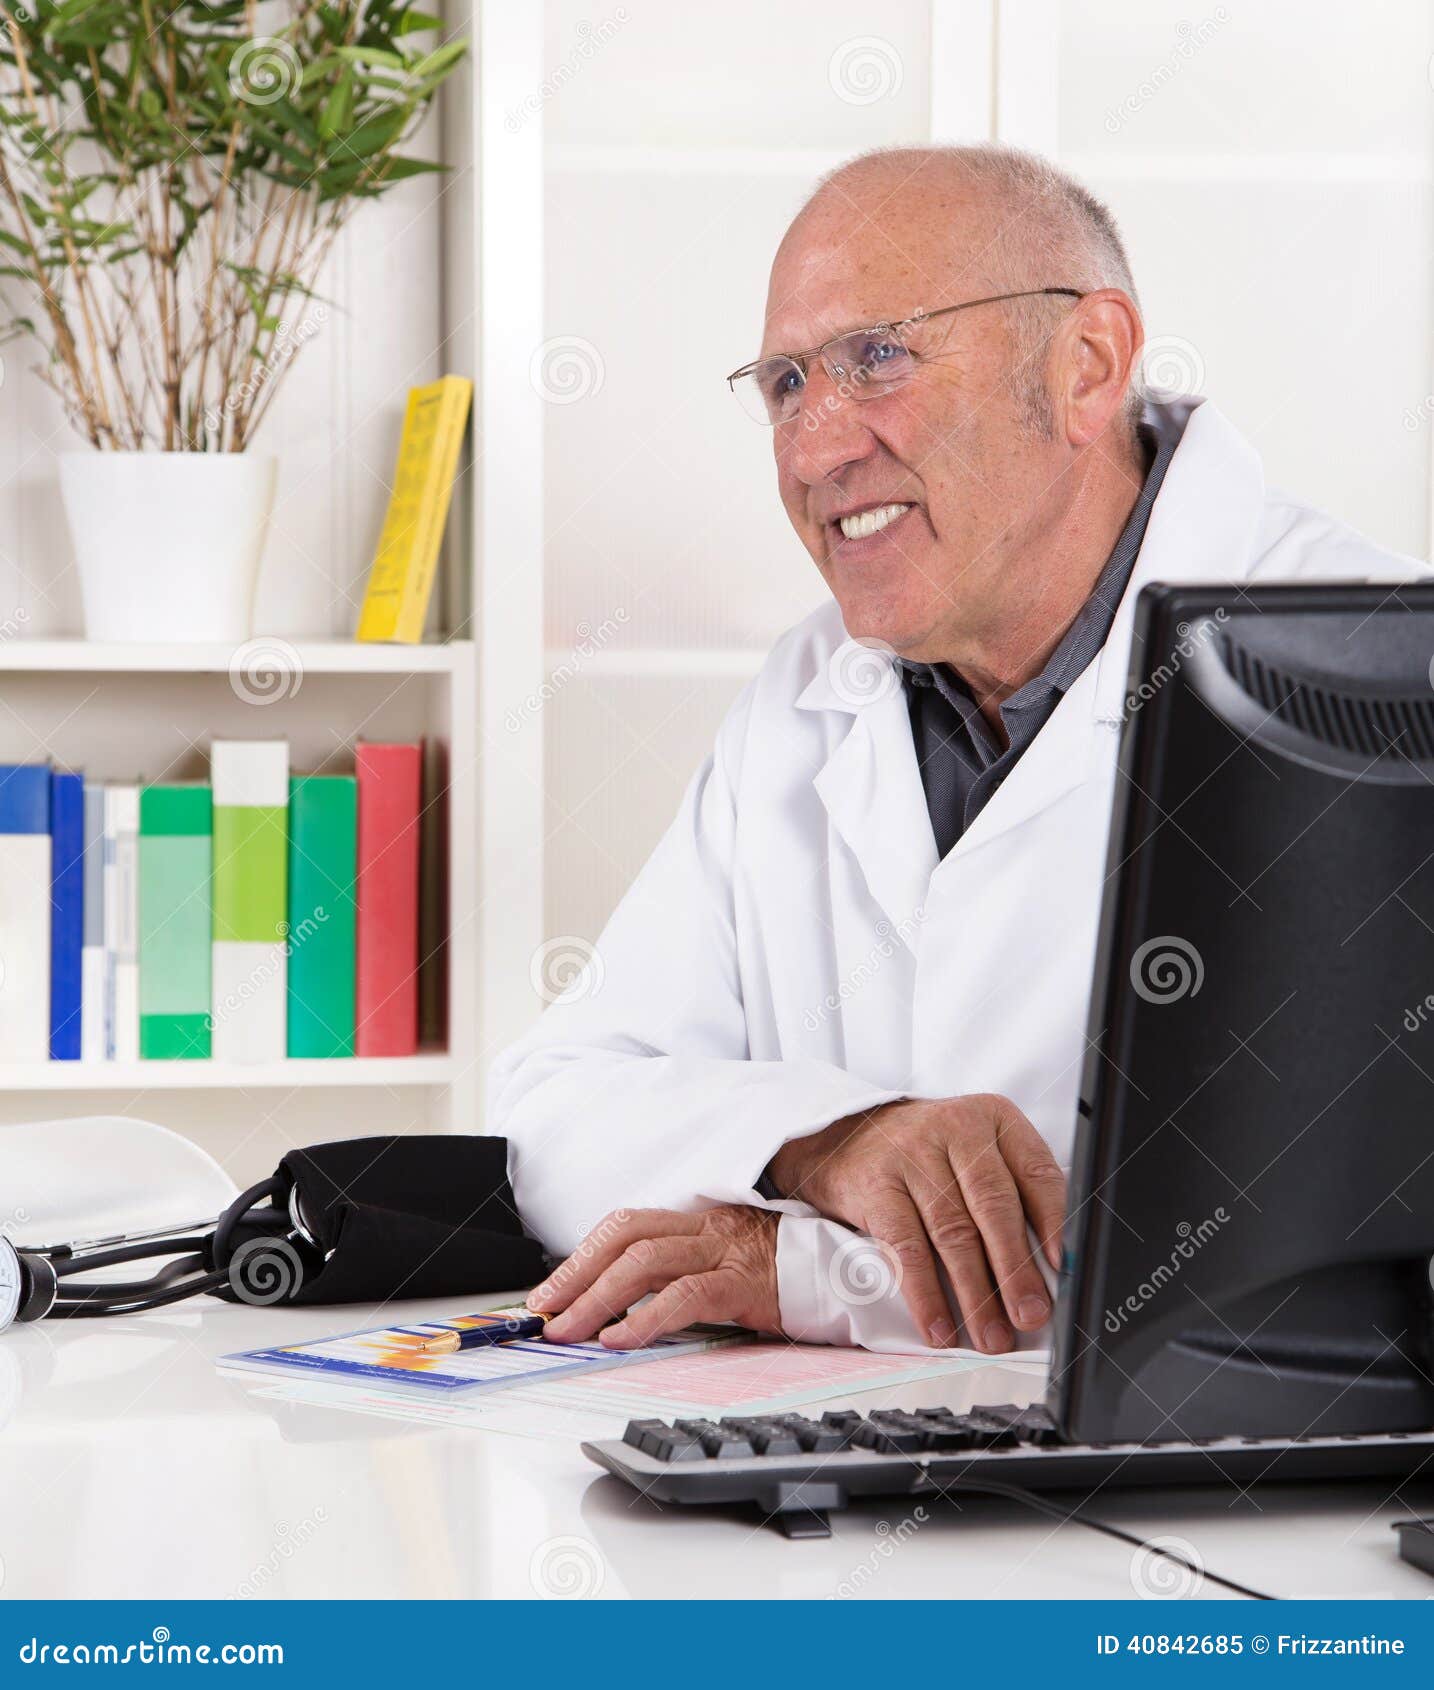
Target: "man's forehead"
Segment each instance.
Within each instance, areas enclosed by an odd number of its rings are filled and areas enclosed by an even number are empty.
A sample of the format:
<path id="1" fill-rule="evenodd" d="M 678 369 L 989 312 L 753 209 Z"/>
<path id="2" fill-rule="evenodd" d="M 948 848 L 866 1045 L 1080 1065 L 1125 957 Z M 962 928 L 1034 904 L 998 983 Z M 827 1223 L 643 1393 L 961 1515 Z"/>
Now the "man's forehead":
<path id="1" fill-rule="evenodd" d="M 969 199 L 957 202 L 947 193 L 921 193 L 915 181 L 893 188 L 881 182 L 864 192 L 851 188 L 827 188 L 801 213 L 782 242 L 772 268 L 764 324 L 763 351 L 804 348 L 850 329 L 934 309 L 980 293 L 987 278 L 990 243 L 981 206 Z"/>

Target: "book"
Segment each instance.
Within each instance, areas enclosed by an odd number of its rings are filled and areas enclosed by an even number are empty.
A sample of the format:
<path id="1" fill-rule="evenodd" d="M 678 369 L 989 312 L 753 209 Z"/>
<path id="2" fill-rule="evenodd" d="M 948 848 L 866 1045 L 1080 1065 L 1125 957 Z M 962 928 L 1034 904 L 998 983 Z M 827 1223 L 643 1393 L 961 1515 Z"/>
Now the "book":
<path id="1" fill-rule="evenodd" d="M 51 893 L 50 1024 L 49 1055 L 52 1060 L 80 1060 L 82 1040 L 82 955 L 84 931 L 84 882 L 85 872 L 84 781 L 80 775 L 55 771 L 50 775 Z"/>
<path id="2" fill-rule="evenodd" d="M 81 966 L 81 1056 L 86 1062 L 105 1059 L 107 1019 L 105 977 L 104 902 L 104 787 L 88 781 L 84 787 L 83 890 L 83 932 Z"/>
<path id="3" fill-rule="evenodd" d="M 447 375 L 435 383 L 410 390 L 391 493 L 358 624 L 357 638 L 362 641 L 417 643 L 422 636 L 473 389 L 470 379 Z"/>
<path id="4" fill-rule="evenodd" d="M 213 846 L 212 1051 L 215 1059 L 242 1064 L 282 1060 L 286 1053 L 287 969 L 287 867 L 288 747 L 285 741 L 215 741 L 212 746 Z"/>
<path id="5" fill-rule="evenodd" d="M 193 784 L 159 784 L 143 787 L 140 796 L 139 861 L 139 1052 L 141 1059 L 170 1060 L 210 1057 L 212 914 L 209 900 L 212 865 L 212 800 L 209 786 Z"/>
<path id="6" fill-rule="evenodd" d="M 356 943 L 357 781 L 353 776 L 306 776 L 291 779 L 289 803 L 289 954 L 287 1052 L 293 1058 L 337 1058 L 354 1056 Z"/>
<path id="7" fill-rule="evenodd" d="M 50 1034 L 51 894 L 50 769 L 43 765 L 0 765 L 0 966 L 0 1061 L 36 1062 L 48 1059 Z"/>
<path id="8" fill-rule="evenodd" d="M 139 789 L 135 784 L 112 784 L 104 788 L 105 825 L 103 879 L 106 1025 L 105 1054 L 111 1060 L 136 1061 L 139 1054 L 138 956 L 138 857 Z"/>
<path id="9" fill-rule="evenodd" d="M 357 976 L 355 1050 L 358 1056 L 404 1056 L 416 1053 L 421 763 L 421 743 L 383 744 L 361 741 L 355 750 L 358 796 L 357 863 Z"/>

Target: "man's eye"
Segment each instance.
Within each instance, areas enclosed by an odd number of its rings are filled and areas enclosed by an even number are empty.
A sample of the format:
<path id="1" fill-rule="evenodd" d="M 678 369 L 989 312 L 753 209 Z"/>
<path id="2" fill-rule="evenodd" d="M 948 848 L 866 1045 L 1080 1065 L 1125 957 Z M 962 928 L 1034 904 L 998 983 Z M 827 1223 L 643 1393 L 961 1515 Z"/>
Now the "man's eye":
<path id="1" fill-rule="evenodd" d="M 906 349 L 898 340 L 868 340 L 862 344 L 860 359 L 861 368 L 871 373 L 888 373 L 892 368 L 900 365 L 908 356 Z"/>

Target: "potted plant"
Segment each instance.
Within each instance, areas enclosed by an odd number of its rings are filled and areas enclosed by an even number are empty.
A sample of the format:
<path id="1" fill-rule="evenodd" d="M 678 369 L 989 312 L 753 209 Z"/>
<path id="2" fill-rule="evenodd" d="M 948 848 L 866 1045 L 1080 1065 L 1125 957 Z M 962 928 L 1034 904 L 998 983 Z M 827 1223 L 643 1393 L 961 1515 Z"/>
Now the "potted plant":
<path id="1" fill-rule="evenodd" d="M 45 351 L 40 371 L 89 449 L 61 456 L 61 485 L 78 561 L 87 635 L 95 639 L 245 639 L 251 632 L 253 591 L 276 479 L 276 461 L 248 449 L 295 357 L 323 320 L 315 284 L 334 237 L 356 205 L 419 173 L 443 168 L 402 151 L 467 44 L 431 44 L 440 20 L 395 0 L 0 0 L 0 283 L 3 335 L 31 335 Z"/>

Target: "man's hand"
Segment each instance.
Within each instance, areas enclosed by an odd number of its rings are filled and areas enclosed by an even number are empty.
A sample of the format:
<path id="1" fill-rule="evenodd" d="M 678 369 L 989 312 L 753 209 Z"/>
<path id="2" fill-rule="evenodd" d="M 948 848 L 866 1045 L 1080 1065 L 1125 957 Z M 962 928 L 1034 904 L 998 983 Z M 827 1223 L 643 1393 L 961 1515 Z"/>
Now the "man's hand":
<path id="1" fill-rule="evenodd" d="M 935 1346 L 950 1346 L 957 1339 L 937 1272 L 937 1257 L 947 1270 L 971 1343 L 990 1352 L 1006 1351 L 1014 1340 L 1008 1321 L 1020 1330 L 1037 1330 L 1049 1316 L 1050 1304 L 1040 1272 L 1028 1249 L 1028 1221 L 1056 1268 L 1065 1206 L 1065 1178 L 1039 1133 L 1013 1103 L 997 1095 L 897 1102 L 841 1121 L 810 1137 L 787 1143 L 768 1169 L 779 1191 L 875 1237 L 892 1249 L 902 1276 L 903 1295 L 919 1328 Z"/>
<path id="2" fill-rule="evenodd" d="M 733 1322 L 762 1332 L 780 1332 L 776 1263 L 777 1213 L 732 1204 L 692 1214 L 661 1210 L 616 1211 L 597 1224 L 579 1247 L 526 1301 L 535 1312 L 557 1313 L 545 1330 L 547 1340 L 576 1343 L 598 1334 L 600 1343 L 617 1350 L 638 1347 L 696 1322 Z M 656 1293 L 641 1308 L 631 1307 L 649 1293 Z"/>

